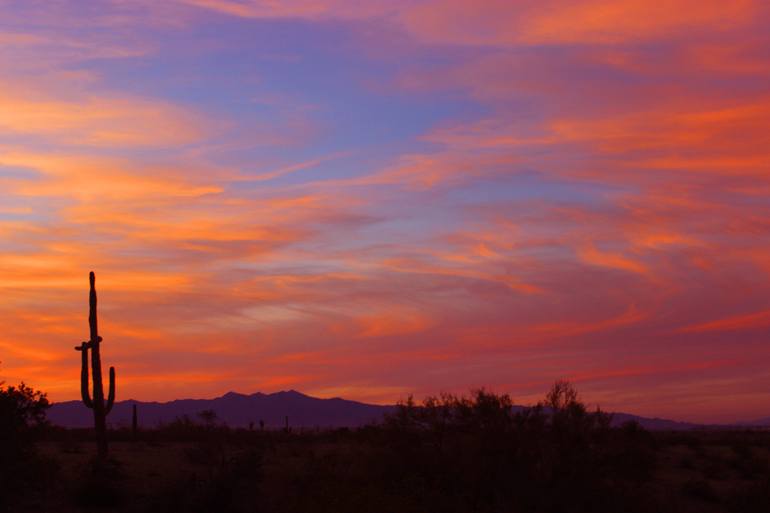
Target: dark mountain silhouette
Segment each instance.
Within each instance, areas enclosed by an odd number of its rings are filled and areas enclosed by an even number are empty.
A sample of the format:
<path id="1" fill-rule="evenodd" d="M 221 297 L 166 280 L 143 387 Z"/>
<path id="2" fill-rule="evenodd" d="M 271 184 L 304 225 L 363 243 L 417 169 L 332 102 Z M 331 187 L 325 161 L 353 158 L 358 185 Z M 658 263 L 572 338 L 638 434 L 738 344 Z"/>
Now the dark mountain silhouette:
<path id="1" fill-rule="evenodd" d="M 186 415 L 199 422 L 198 413 L 205 410 L 214 410 L 219 421 L 233 427 L 259 426 L 259 421 L 263 420 L 267 428 L 283 427 L 288 415 L 290 427 L 356 427 L 381 420 L 385 414 L 394 410 L 394 405 L 373 405 L 339 398 L 323 399 L 311 397 L 293 390 L 269 394 L 257 393 L 247 395 L 231 392 L 213 399 L 183 399 L 163 403 L 155 402 L 143 402 L 131 400 L 116 402 L 109 418 L 109 424 L 113 427 L 131 427 L 133 405 L 138 406 L 138 422 L 140 427 L 154 427 L 162 423 L 168 423 L 179 417 Z M 69 401 L 54 404 L 48 412 L 48 419 L 54 424 L 66 427 L 80 428 L 91 427 L 93 423 L 91 412 L 79 401 Z M 649 430 L 686 430 L 704 427 L 698 424 L 655 418 L 647 418 L 625 413 L 613 413 L 613 424 L 617 425 L 633 420 Z M 517 405 L 517 411 L 526 407 Z M 770 424 L 770 419 L 765 419 L 766 423 Z"/>
<path id="2" fill-rule="evenodd" d="M 287 415 L 290 427 L 354 427 L 381 420 L 384 414 L 392 410 L 393 406 L 372 405 L 338 398 L 324 399 L 314 398 L 292 390 L 268 394 L 258 393 L 247 395 L 231 392 L 215 399 L 184 399 L 161 403 L 129 400 L 115 403 L 109 418 L 109 424 L 113 427 L 131 426 L 133 405 L 138 406 L 138 423 L 140 427 L 154 427 L 162 423 L 168 423 L 185 414 L 195 421 L 199 421 L 198 413 L 205 410 L 212 410 L 216 413 L 218 420 L 232 427 L 247 427 L 252 421 L 256 427 L 262 419 L 268 428 L 284 427 Z M 66 427 L 90 427 L 93 422 L 90 411 L 78 400 L 53 404 L 47 416 L 52 423 Z"/>
<path id="3" fill-rule="evenodd" d="M 746 426 L 751 427 L 770 427 L 770 417 L 766 417 L 766 418 L 757 419 L 749 422 L 742 423 L 740 424 Z"/>
<path id="4" fill-rule="evenodd" d="M 617 412 L 613 413 L 612 424 L 618 426 L 629 421 L 636 421 L 643 427 L 648 430 L 665 431 L 675 431 L 688 430 L 706 427 L 705 425 L 659 418 L 654 418 L 642 417 L 626 413 Z"/>

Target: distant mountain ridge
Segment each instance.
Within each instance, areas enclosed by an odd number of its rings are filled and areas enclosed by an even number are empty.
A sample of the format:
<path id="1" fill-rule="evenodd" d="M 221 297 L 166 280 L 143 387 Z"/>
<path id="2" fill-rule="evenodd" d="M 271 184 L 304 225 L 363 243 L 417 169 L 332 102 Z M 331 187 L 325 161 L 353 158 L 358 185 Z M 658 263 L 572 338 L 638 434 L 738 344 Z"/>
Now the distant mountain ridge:
<path id="1" fill-rule="evenodd" d="M 744 426 L 757 427 L 765 427 L 770 428 L 770 417 L 766 417 L 766 418 L 757 419 L 749 422 L 743 423 L 740 424 Z"/>
<path id="2" fill-rule="evenodd" d="M 116 402 L 107 422 L 113 427 L 131 426 L 132 408 L 136 403 L 138 410 L 138 424 L 143 427 L 153 427 L 170 422 L 185 415 L 199 422 L 198 413 L 204 410 L 215 410 L 218 420 L 232 427 L 247 427 L 252 421 L 257 427 L 261 419 L 268 428 L 284 427 L 287 415 L 291 427 L 356 427 L 381 420 L 385 413 L 393 410 L 394 406 L 373 405 L 338 398 L 324 399 L 314 398 L 293 390 L 269 394 L 257 393 L 247 395 L 231 392 L 213 399 L 181 399 L 162 403 L 131 400 Z M 92 413 L 79 400 L 52 404 L 47 416 L 52 423 L 66 427 L 89 427 L 93 425 Z"/>
<path id="3" fill-rule="evenodd" d="M 322 399 L 309 396 L 293 390 L 266 394 L 258 392 L 250 395 L 230 392 L 214 399 L 183 399 L 166 402 L 146 402 L 131 400 L 116 402 L 108 418 L 108 424 L 113 427 L 130 427 L 133 405 L 137 404 L 139 425 L 147 428 L 174 421 L 178 417 L 187 416 L 198 422 L 198 413 L 204 410 L 214 410 L 219 421 L 233 427 L 247 427 L 251 423 L 258 427 L 261 419 L 267 428 L 283 427 L 287 415 L 291 427 L 314 428 L 357 427 L 382 420 L 385 414 L 394 411 L 396 405 L 375 405 L 338 398 Z M 79 401 L 68 401 L 53 404 L 48 413 L 48 419 L 54 424 L 65 427 L 78 428 L 91 427 L 93 423 L 92 413 Z M 613 413 L 613 425 L 619 425 L 633 419 L 649 430 L 686 430 L 713 426 L 656 418 L 647 418 L 625 413 Z M 753 426 L 770 425 L 770 418 L 749 423 Z M 517 411 L 525 406 L 516 406 Z"/>

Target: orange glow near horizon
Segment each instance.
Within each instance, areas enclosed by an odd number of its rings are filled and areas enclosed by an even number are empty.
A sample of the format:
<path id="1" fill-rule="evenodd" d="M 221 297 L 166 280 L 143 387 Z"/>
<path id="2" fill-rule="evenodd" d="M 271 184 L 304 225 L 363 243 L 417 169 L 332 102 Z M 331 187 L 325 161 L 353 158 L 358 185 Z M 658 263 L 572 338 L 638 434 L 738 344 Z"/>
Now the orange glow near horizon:
<path id="1" fill-rule="evenodd" d="M 116 366 L 118 399 L 166 400 L 285 389 L 380 403 L 486 386 L 524 403 L 539 399 L 557 377 L 573 380 L 587 402 L 612 410 L 712 423 L 770 416 L 770 64 L 769 7 L 758 0 L 678 0 L 659 5 L 640 0 L 374 1 L 355 6 L 345 1 L 177 0 L 166 2 L 65 2 L 54 5 L 14 4 L 0 14 L 0 293 L 0 382 L 26 382 L 58 401 L 79 397 L 79 358 L 73 347 L 87 336 L 87 271 L 96 271 L 104 363 Z"/>

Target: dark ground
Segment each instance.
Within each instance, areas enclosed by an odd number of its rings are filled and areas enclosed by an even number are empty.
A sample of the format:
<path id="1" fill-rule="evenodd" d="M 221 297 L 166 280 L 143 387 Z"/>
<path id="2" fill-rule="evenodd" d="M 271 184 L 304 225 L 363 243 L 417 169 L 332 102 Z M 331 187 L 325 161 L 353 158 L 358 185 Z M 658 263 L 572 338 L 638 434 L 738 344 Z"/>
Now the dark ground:
<path id="1" fill-rule="evenodd" d="M 751 430 L 731 431 L 647 432 L 632 422 L 616 429 L 603 412 L 589 412 L 577 399 L 573 388 L 555 388 L 541 405 L 521 412 L 512 412 L 510 398 L 479 391 L 469 398 L 446 396 L 430 399 L 419 406 L 407 401 L 381 424 L 353 430 L 291 432 L 231 429 L 217 423 L 213 411 L 200 416 L 200 423 L 184 418 L 155 430 L 139 432 L 134 440 L 130 430 L 112 431 L 109 459 L 97 461 L 91 430 L 69 430 L 47 426 L 11 430 L 16 440 L 0 440 L 0 512 L 65 512 L 88 511 L 142 512 L 384 513 L 388 512 L 493 513 L 604 513 L 770 512 L 770 431 Z"/>
<path id="2" fill-rule="evenodd" d="M 447 447 L 444 456 L 432 440 L 423 440 L 412 450 L 400 447 L 379 430 L 351 431 L 298 434 L 212 431 L 190 440 L 173 440 L 161 433 L 144 433 L 140 441 L 112 441 L 110 460 L 101 466 L 93 463 L 94 448 L 82 432 L 58 432 L 55 440 L 37 442 L 37 452 L 46 469 L 35 476 L 43 481 L 50 471 L 51 481 L 38 489 L 30 485 L 8 511 L 44 511 L 207 512 L 317 512 L 585 511 L 770 512 L 770 432 L 722 432 L 656 433 L 631 451 L 641 453 L 622 455 L 610 472 L 587 468 L 600 463 L 585 464 L 584 475 L 572 474 L 575 463 L 556 464 L 550 473 L 539 477 L 515 468 L 517 463 L 496 462 L 494 456 Z M 531 488 L 530 493 L 516 481 Z"/>

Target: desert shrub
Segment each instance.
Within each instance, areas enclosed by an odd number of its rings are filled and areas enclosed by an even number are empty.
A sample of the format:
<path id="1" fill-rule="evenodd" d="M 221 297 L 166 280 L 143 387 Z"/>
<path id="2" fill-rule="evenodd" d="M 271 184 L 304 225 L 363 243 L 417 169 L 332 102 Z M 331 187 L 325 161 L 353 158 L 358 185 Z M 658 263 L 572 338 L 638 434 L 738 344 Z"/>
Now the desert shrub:
<path id="1" fill-rule="evenodd" d="M 46 425 L 45 412 L 50 405 L 45 394 L 25 385 L 3 387 L 0 382 L 0 511 L 13 510 L 15 504 L 41 498 L 51 485 L 57 470 L 56 464 L 49 459 L 39 456 L 35 450 L 34 441 L 38 433 Z"/>
<path id="2" fill-rule="evenodd" d="M 45 393 L 33 389 L 22 382 L 18 387 L 11 386 L 3 387 L 0 381 L 0 418 L 2 422 L 0 426 L 3 436 L 27 434 L 29 429 L 46 423 L 45 412 L 51 406 Z"/>
<path id="3" fill-rule="evenodd" d="M 655 438 L 637 422 L 630 421 L 610 431 L 610 440 L 606 448 L 611 467 L 618 477 L 635 482 L 644 482 L 650 480 L 656 465 L 656 452 L 657 446 Z"/>
<path id="4" fill-rule="evenodd" d="M 510 397 L 479 390 L 468 397 L 445 395 L 427 398 L 419 407 L 410 397 L 384 423 L 390 450 L 379 468 L 388 471 L 381 477 L 396 492 L 439 498 L 440 504 L 432 503 L 437 511 L 489 511 L 512 510 L 535 511 L 613 511 L 620 507 L 626 511 L 646 508 L 642 484 L 650 479 L 655 462 L 654 439 L 636 423 L 617 429 L 610 428 L 611 416 L 601 411 L 588 411 L 580 401 L 574 388 L 568 382 L 556 382 L 545 401 L 536 406 L 515 412 Z M 629 497 L 638 496 L 638 500 L 629 502 Z"/>

